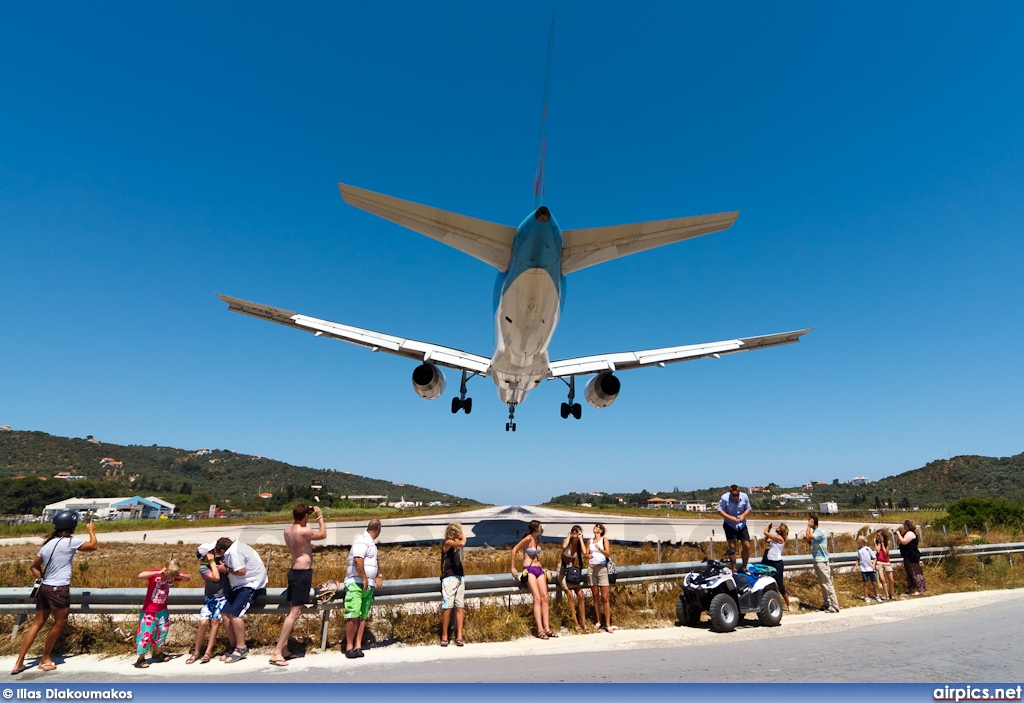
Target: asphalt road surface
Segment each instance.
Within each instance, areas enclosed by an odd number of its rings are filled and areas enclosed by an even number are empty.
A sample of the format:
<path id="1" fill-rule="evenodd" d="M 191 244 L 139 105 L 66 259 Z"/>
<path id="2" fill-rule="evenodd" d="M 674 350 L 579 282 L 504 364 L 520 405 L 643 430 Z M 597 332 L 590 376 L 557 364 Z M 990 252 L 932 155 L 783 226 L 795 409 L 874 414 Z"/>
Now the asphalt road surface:
<path id="1" fill-rule="evenodd" d="M 113 683 L 230 681 L 249 682 L 580 682 L 892 682 L 952 683 L 970 681 L 1023 682 L 1024 642 L 1019 633 L 1024 604 L 1024 589 L 942 595 L 846 609 L 837 614 L 815 613 L 785 617 L 780 628 L 761 628 L 752 622 L 729 634 L 715 634 L 704 628 L 667 628 L 559 637 L 548 642 L 530 638 L 511 642 L 470 644 L 463 648 L 430 646 L 408 647 L 397 645 L 367 650 L 365 659 L 347 660 L 337 650 L 293 660 L 288 668 L 273 668 L 267 662 L 267 654 L 254 655 L 236 664 L 185 665 L 183 656 L 143 671 L 131 668 L 131 658 L 71 657 L 50 674 L 32 668 L 10 683 L 102 682 Z"/>
<path id="2" fill-rule="evenodd" d="M 382 520 L 383 528 L 379 544 L 402 544 L 435 543 L 442 540 L 447 523 L 458 521 L 464 525 L 469 546 L 503 546 L 516 541 L 526 533 L 529 521 L 536 519 L 544 523 L 546 541 L 561 541 L 574 523 L 583 525 L 587 536 L 594 522 L 599 520 L 606 526 L 608 537 L 614 542 L 645 543 L 707 542 L 712 537 L 717 541 L 724 540 L 721 519 L 642 517 L 586 514 L 531 506 L 499 506 L 464 512 Z M 220 527 L 213 521 L 205 521 L 202 526 L 130 532 L 100 533 L 99 541 L 138 543 L 145 537 L 148 543 L 175 544 L 201 544 L 226 536 L 250 544 L 283 544 L 283 531 L 288 524 L 255 525 Z M 325 544 L 348 545 L 365 529 L 365 522 L 335 522 L 327 524 L 328 534 Z M 854 533 L 867 523 L 823 520 L 822 526 L 828 533 Z M 3 538 L 0 544 L 41 543 L 41 537 Z M 749 530 L 752 537 L 761 535 L 765 524 L 764 520 L 749 520 Z M 789 519 L 792 531 L 804 526 L 807 520 Z M 882 523 L 871 523 L 872 528 L 882 527 Z"/>

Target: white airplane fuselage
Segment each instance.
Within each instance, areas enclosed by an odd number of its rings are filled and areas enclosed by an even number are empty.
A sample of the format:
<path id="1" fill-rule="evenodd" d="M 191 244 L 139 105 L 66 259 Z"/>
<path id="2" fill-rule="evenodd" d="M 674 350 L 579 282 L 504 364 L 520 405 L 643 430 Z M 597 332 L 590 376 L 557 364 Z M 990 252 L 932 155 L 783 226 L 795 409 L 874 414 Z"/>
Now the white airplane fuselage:
<path id="1" fill-rule="evenodd" d="M 497 277 L 494 294 L 495 312 L 495 347 L 489 372 L 503 404 L 520 404 L 529 392 L 547 378 L 549 367 L 548 347 L 556 329 L 564 302 L 565 282 L 561 270 L 563 240 L 561 231 L 546 207 L 540 207 L 528 216 L 516 231 L 509 268 Z"/>

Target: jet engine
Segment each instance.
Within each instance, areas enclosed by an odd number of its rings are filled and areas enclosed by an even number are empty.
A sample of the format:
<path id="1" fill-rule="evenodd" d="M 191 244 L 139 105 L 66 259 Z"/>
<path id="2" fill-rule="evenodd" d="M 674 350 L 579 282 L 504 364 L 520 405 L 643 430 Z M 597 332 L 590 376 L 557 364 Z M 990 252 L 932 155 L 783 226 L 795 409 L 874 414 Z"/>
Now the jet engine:
<path id="1" fill-rule="evenodd" d="M 585 390 L 585 397 L 589 405 L 595 408 L 603 408 L 612 404 L 618 396 L 620 389 L 620 382 L 618 378 L 611 373 L 602 373 L 593 377 L 587 384 Z"/>
<path id="2" fill-rule="evenodd" d="M 432 400 L 438 398 L 444 393 L 445 387 L 445 377 L 439 368 L 432 364 L 424 363 L 414 369 L 412 376 L 412 382 L 415 392 L 424 399 Z"/>

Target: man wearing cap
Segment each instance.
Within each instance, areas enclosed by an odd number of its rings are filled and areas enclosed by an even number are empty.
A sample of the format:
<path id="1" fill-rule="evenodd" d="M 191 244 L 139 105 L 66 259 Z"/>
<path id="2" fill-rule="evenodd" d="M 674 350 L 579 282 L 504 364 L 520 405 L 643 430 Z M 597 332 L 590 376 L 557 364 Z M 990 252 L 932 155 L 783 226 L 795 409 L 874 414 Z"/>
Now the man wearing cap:
<path id="1" fill-rule="evenodd" d="M 249 545 L 223 537 L 216 542 L 214 555 L 223 557 L 223 566 L 227 571 L 231 589 L 226 595 L 226 603 L 222 611 L 222 615 L 233 638 L 235 648 L 223 659 L 227 663 L 234 663 L 246 657 L 249 651 L 246 645 L 244 616 L 255 598 L 263 594 L 267 583 L 267 573 L 262 561 L 254 549 Z"/>
<path id="2" fill-rule="evenodd" d="M 745 493 L 740 492 L 738 485 L 732 484 L 728 492 L 722 495 L 718 504 L 718 514 L 722 516 L 724 520 L 723 526 L 730 550 L 735 551 L 737 540 L 742 543 L 742 570 L 745 570 L 749 559 L 750 549 L 750 539 L 747 527 L 746 520 L 751 511 L 751 506 L 748 497 Z M 733 571 L 736 567 L 735 555 L 731 554 L 730 559 Z"/>
<path id="3" fill-rule="evenodd" d="M 369 521 L 366 531 L 354 541 L 350 551 L 345 581 L 346 653 L 347 658 L 363 657 L 361 646 L 366 621 L 369 616 L 375 588 L 380 588 L 384 581 L 378 569 L 377 547 L 374 542 L 381 534 L 381 521 L 375 518 Z"/>
<path id="4" fill-rule="evenodd" d="M 281 633 L 274 651 L 270 657 L 270 664 L 277 666 L 288 666 L 287 660 L 293 657 L 287 649 L 288 640 L 295 623 L 301 615 L 306 604 L 310 602 L 310 594 L 312 587 L 312 541 L 326 539 L 327 533 L 322 512 L 319 507 L 298 503 L 293 508 L 293 524 L 284 530 L 284 539 L 292 558 L 291 568 L 288 573 L 288 585 L 285 595 L 290 604 L 290 610 L 283 623 Z M 315 532 L 307 526 L 310 514 L 315 514 L 319 529 Z"/>

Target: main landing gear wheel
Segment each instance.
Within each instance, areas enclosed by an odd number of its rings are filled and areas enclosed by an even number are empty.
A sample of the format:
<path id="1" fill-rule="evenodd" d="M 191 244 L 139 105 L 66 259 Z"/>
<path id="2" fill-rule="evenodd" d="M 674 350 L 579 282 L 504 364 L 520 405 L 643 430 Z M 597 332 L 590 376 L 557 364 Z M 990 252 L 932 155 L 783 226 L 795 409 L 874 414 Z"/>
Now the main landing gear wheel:
<path id="1" fill-rule="evenodd" d="M 509 423 L 506 423 L 506 431 L 510 431 L 515 432 L 516 430 L 516 424 L 513 422 Z"/>
<path id="2" fill-rule="evenodd" d="M 570 376 L 568 381 L 566 382 L 569 388 L 568 399 L 568 403 L 562 403 L 560 407 L 560 414 L 562 419 L 566 419 L 570 416 L 578 420 L 582 417 L 582 408 L 580 404 L 574 402 L 574 398 L 575 394 L 574 389 L 574 376 Z"/>
<path id="3" fill-rule="evenodd" d="M 457 414 L 460 409 L 464 411 L 466 415 L 470 414 L 472 409 L 472 398 L 466 398 L 467 389 L 466 384 L 468 379 L 466 371 L 462 371 L 462 377 L 460 385 L 460 396 L 452 399 L 451 408 L 452 414 Z"/>

